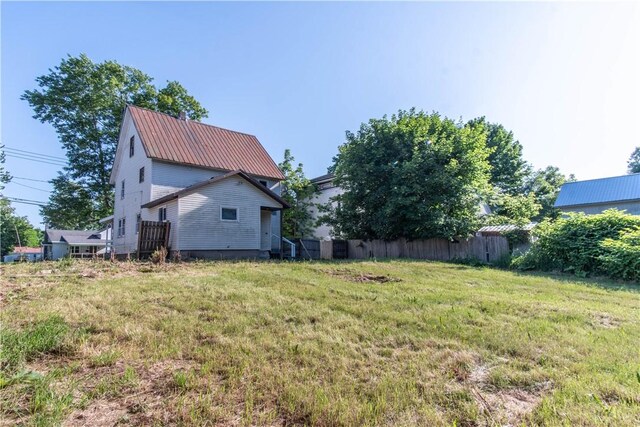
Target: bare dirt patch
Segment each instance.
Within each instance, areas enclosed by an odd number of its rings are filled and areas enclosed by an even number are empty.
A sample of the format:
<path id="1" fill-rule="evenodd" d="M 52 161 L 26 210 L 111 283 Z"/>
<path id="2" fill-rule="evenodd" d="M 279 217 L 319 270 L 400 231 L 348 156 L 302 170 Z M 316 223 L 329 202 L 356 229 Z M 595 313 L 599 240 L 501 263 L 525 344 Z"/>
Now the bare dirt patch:
<path id="1" fill-rule="evenodd" d="M 126 408 L 122 408 L 119 402 L 103 400 L 99 400 L 93 402 L 85 409 L 74 412 L 62 425 L 68 427 L 93 426 L 112 426 L 117 424 L 122 421 L 126 421 L 127 412 Z"/>
<path id="2" fill-rule="evenodd" d="M 82 379 L 84 392 L 89 395 L 100 387 L 100 380 L 106 378 L 119 378 L 123 376 L 127 367 L 132 368 L 135 372 L 135 384 L 124 386 L 115 392 L 98 398 L 90 402 L 88 406 L 76 410 L 69 415 L 63 424 L 67 427 L 86 426 L 111 426 L 121 423 L 129 425 L 147 425 L 156 422 L 163 424 L 172 424 L 176 415 L 171 413 L 171 407 L 167 403 L 176 393 L 173 376 L 175 371 L 187 371 L 195 369 L 196 365 L 193 361 L 177 360 L 171 360 L 155 363 L 147 367 L 140 363 L 132 363 L 126 364 L 121 361 L 116 362 L 113 366 L 94 368 L 88 366 L 82 369 L 77 375 Z"/>
<path id="3" fill-rule="evenodd" d="M 594 313 L 592 323 L 594 327 L 600 327 L 609 329 L 614 328 L 620 326 L 621 322 L 607 313 L 603 313 L 599 312 L 600 313 Z"/>
<path id="4" fill-rule="evenodd" d="M 546 382 L 541 384 L 533 390 L 525 390 L 518 388 L 503 389 L 499 390 L 486 383 L 491 369 L 488 365 L 478 364 L 470 373 L 468 377 L 467 382 L 479 408 L 486 417 L 486 424 L 491 425 L 514 426 L 519 425 L 526 416 L 533 411 L 540 402 L 543 396 L 551 387 L 551 382 Z"/>
<path id="5" fill-rule="evenodd" d="M 327 274 L 341 278 L 347 280 L 354 282 L 361 283 L 368 283 L 372 282 L 377 283 L 400 282 L 401 279 L 386 275 L 381 275 L 371 274 L 365 273 L 353 272 L 346 270 L 328 270 Z"/>

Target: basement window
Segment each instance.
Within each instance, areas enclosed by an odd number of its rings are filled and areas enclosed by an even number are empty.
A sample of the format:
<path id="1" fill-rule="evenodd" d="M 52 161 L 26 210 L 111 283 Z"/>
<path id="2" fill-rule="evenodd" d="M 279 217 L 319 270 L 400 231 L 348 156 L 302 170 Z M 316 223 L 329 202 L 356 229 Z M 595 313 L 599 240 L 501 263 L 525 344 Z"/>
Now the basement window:
<path id="1" fill-rule="evenodd" d="M 225 207 L 221 207 L 221 220 L 226 221 L 238 221 L 238 209 L 236 208 Z"/>

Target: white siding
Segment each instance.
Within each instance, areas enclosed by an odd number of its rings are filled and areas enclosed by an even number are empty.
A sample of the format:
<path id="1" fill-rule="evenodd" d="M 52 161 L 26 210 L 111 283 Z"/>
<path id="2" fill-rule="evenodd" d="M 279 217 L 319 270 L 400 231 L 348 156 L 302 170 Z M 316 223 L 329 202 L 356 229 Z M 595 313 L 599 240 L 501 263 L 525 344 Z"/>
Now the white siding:
<path id="1" fill-rule="evenodd" d="M 178 247 L 182 250 L 253 250 L 260 249 L 261 206 L 277 208 L 281 207 L 277 202 L 240 177 L 235 176 L 202 188 L 180 198 L 179 205 L 179 216 Z M 222 221 L 220 217 L 220 207 L 238 207 L 238 222 Z"/>
<path id="2" fill-rule="evenodd" d="M 178 236 L 179 230 L 178 223 L 179 225 L 178 216 L 180 200 L 179 199 L 175 199 L 164 204 L 148 209 L 143 209 L 142 218 L 143 220 L 158 221 L 159 217 L 158 212 L 161 208 L 166 207 L 166 220 L 171 223 L 169 242 L 169 246 L 172 251 L 181 249 L 178 246 Z"/>
<path id="3" fill-rule="evenodd" d="M 118 166 L 113 177 L 115 188 L 114 219 L 113 235 L 114 239 L 114 248 L 117 253 L 126 253 L 135 251 L 137 247 L 137 235 L 135 231 L 137 214 L 141 212 L 141 205 L 149 201 L 151 196 L 152 161 L 146 157 L 142 143 L 128 112 L 123 123 L 116 155 L 116 162 Z M 117 237 L 118 220 L 126 217 L 126 229 L 124 238 Z M 135 136 L 134 156 L 129 157 L 129 143 L 131 136 Z M 139 183 L 139 169 L 145 167 L 145 178 L 143 183 Z M 121 181 L 125 179 L 125 198 L 121 199 Z"/>
<path id="4" fill-rule="evenodd" d="M 343 193 L 343 190 L 339 187 L 334 187 L 324 188 L 310 201 L 314 204 L 309 209 L 314 222 L 318 219 L 321 214 L 316 204 L 325 205 L 330 202 L 331 198 Z M 319 239 L 328 239 L 333 237 L 333 228 L 327 225 L 316 226 L 312 231 L 312 235 Z"/>
<path id="5" fill-rule="evenodd" d="M 174 164 L 153 160 L 153 167 L 151 201 L 171 193 L 178 191 L 196 183 L 204 181 L 211 178 L 225 173 L 224 171 L 220 171 L 189 166 L 185 165 Z"/>

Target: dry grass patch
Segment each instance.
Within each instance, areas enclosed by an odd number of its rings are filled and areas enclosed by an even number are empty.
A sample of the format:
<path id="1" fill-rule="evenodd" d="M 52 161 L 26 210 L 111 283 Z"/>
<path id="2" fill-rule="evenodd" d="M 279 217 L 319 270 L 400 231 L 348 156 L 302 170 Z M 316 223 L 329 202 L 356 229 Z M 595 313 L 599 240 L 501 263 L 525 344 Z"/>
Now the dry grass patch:
<path id="1" fill-rule="evenodd" d="M 594 281 L 577 282 L 451 264 L 395 261 L 391 262 L 334 262 L 304 263 L 264 262 L 168 263 L 162 266 L 145 263 L 81 262 L 2 266 L 2 334 L 0 392 L 0 419 L 27 425 L 313 425 L 322 426 L 383 425 L 478 426 L 487 425 L 633 425 L 640 417 L 637 344 L 640 340 L 639 289 Z"/>

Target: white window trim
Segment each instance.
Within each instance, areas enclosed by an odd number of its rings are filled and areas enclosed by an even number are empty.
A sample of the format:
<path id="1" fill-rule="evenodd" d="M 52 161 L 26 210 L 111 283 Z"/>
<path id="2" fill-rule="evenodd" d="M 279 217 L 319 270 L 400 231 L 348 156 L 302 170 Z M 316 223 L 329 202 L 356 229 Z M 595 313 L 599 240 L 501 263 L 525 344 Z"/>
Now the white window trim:
<path id="1" fill-rule="evenodd" d="M 239 208 L 238 207 L 230 206 L 221 206 L 220 209 L 220 220 L 224 222 L 239 222 L 240 218 L 239 212 Z M 222 214 L 223 209 L 232 209 L 236 211 L 236 219 L 234 220 L 227 219 L 223 219 Z"/>
<path id="2" fill-rule="evenodd" d="M 167 206 L 163 206 L 158 209 L 158 220 L 159 222 L 163 222 L 167 221 Z M 164 212 L 164 219 L 161 220 L 160 217 L 160 213 L 163 212 Z"/>

